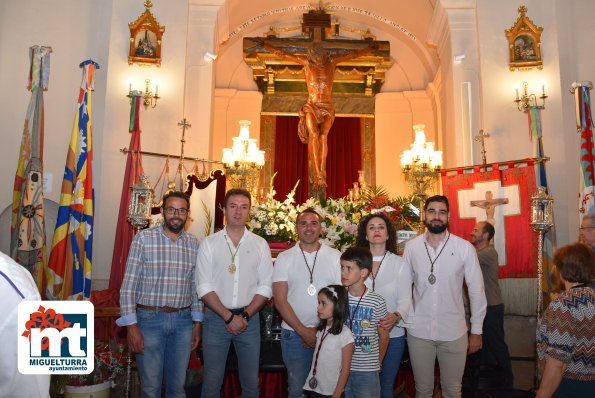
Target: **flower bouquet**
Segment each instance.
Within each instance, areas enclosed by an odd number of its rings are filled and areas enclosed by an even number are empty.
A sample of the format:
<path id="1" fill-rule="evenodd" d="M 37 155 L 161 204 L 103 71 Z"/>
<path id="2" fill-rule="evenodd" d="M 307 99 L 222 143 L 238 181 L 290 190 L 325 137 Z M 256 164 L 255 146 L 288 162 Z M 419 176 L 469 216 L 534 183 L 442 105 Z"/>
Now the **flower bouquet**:
<path id="1" fill-rule="evenodd" d="M 260 203 L 254 203 L 251 209 L 251 216 L 247 226 L 250 231 L 262 237 L 269 242 L 281 242 L 285 243 L 295 241 L 297 237 L 295 233 L 295 225 L 297 214 L 294 197 L 299 180 L 282 203 L 274 198 L 276 192 L 273 187 L 273 182 L 275 175 L 273 175 L 270 182 L 269 191 L 264 201 Z"/>

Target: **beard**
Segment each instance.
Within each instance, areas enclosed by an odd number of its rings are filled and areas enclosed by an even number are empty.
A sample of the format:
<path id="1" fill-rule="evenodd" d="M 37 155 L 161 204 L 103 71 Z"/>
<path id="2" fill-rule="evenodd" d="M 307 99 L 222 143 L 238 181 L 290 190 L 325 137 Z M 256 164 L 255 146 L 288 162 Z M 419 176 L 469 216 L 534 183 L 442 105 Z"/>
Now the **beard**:
<path id="1" fill-rule="evenodd" d="M 183 220 L 180 218 L 173 217 L 175 218 L 165 219 L 164 217 L 164 225 L 167 229 L 173 233 L 177 234 L 181 232 L 185 226 L 186 220 Z M 175 225 L 176 224 L 172 224 L 173 221 L 179 221 L 179 224 Z"/>
<path id="2" fill-rule="evenodd" d="M 427 220 L 423 222 L 426 227 L 427 227 L 428 231 L 435 234 L 439 234 L 445 232 L 448 227 L 448 222 L 444 223 L 437 224 L 433 224 L 429 222 Z"/>

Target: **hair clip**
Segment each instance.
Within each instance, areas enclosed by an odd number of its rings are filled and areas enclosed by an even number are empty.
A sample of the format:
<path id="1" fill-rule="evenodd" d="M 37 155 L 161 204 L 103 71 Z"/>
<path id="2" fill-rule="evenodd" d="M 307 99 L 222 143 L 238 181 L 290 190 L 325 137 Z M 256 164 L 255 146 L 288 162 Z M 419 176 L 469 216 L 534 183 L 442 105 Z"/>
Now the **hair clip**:
<path id="1" fill-rule="evenodd" d="M 332 293 L 334 298 L 337 299 L 338 299 L 338 293 L 335 289 L 335 287 L 329 286 L 328 288 Z"/>

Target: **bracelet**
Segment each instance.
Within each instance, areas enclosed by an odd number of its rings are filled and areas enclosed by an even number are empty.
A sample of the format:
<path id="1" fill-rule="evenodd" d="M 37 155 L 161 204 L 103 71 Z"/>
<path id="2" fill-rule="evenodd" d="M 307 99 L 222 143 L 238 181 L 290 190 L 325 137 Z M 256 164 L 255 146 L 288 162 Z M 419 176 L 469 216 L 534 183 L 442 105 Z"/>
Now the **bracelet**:
<path id="1" fill-rule="evenodd" d="M 224 321 L 226 325 L 232 322 L 233 318 L 234 318 L 235 314 L 231 313 L 231 316 L 229 317 L 230 318 Z"/>
<path id="2" fill-rule="evenodd" d="M 245 322 L 249 322 L 250 318 L 249 314 L 245 311 L 244 310 L 241 314 L 241 316 L 247 321 Z"/>

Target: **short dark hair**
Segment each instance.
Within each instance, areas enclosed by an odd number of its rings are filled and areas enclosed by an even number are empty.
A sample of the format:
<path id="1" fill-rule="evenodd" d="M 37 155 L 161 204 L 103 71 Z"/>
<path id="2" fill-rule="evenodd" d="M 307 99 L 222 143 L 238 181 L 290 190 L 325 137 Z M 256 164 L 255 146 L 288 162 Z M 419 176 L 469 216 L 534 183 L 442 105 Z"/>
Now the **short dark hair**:
<path id="1" fill-rule="evenodd" d="M 179 191 L 169 191 L 164 194 L 162 200 L 162 208 L 165 209 L 166 201 L 170 198 L 180 198 L 185 200 L 187 204 L 187 208 L 189 209 L 190 207 L 190 197 L 186 193 Z"/>
<path id="2" fill-rule="evenodd" d="M 581 243 L 575 243 L 561 248 L 555 252 L 553 260 L 555 265 L 563 279 L 569 282 L 578 283 L 591 283 L 595 276 L 595 255 L 591 248 Z"/>
<path id="3" fill-rule="evenodd" d="M 392 253 L 396 254 L 397 252 L 396 237 L 397 239 L 395 226 L 386 214 L 382 212 L 374 214 L 370 214 L 360 221 L 358 225 L 357 232 L 356 246 L 369 248 L 369 243 L 367 239 L 367 231 L 368 223 L 374 218 L 379 218 L 383 220 L 386 224 L 388 236 L 388 239 L 386 243 L 386 250 Z"/>
<path id="4" fill-rule="evenodd" d="M 484 221 L 483 224 L 482 233 L 488 233 L 488 242 L 492 240 L 493 236 L 495 235 L 495 231 L 494 226 L 490 223 L 486 221 Z"/>
<path id="5" fill-rule="evenodd" d="M 249 191 L 243 188 L 232 188 L 226 192 L 224 199 L 224 207 L 226 207 L 229 199 L 232 196 L 240 195 L 241 196 L 247 197 L 249 201 L 250 206 L 251 204 L 251 195 Z"/>
<path id="6" fill-rule="evenodd" d="M 332 335 L 337 335 L 341 333 L 344 324 L 349 317 L 349 302 L 347 290 L 343 285 L 330 285 L 321 289 L 318 294 L 324 294 L 327 298 L 330 301 L 334 304 L 333 315 L 333 319 L 329 331 Z M 322 331 L 326 329 L 327 325 L 327 320 L 321 319 L 319 324 L 317 330 Z"/>
<path id="7" fill-rule="evenodd" d="M 426 211 L 429 204 L 429 203 L 434 202 L 440 202 L 445 204 L 446 206 L 447 212 L 449 212 L 449 202 L 447 197 L 443 195 L 435 195 L 430 197 L 425 201 L 424 205 L 423 210 Z"/>
<path id="8" fill-rule="evenodd" d="M 373 257 L 368 247 L 350 247 L 341 255 L 340 260 L 345 261 L 355 262 L 360 269 L 366 269 L 370 272 L 372 272 L 372 267 Z"/>
<path id="9" fill-rule="evenodd" d="M 315 214 L 318 218 L 319 221 L 322 221 L 322 218 L 320 214 L 313 208 L 311 207 L 309 207 L 304 209 L 297 214 L 296 220 L 296 224 L 302 214 Z"/>

